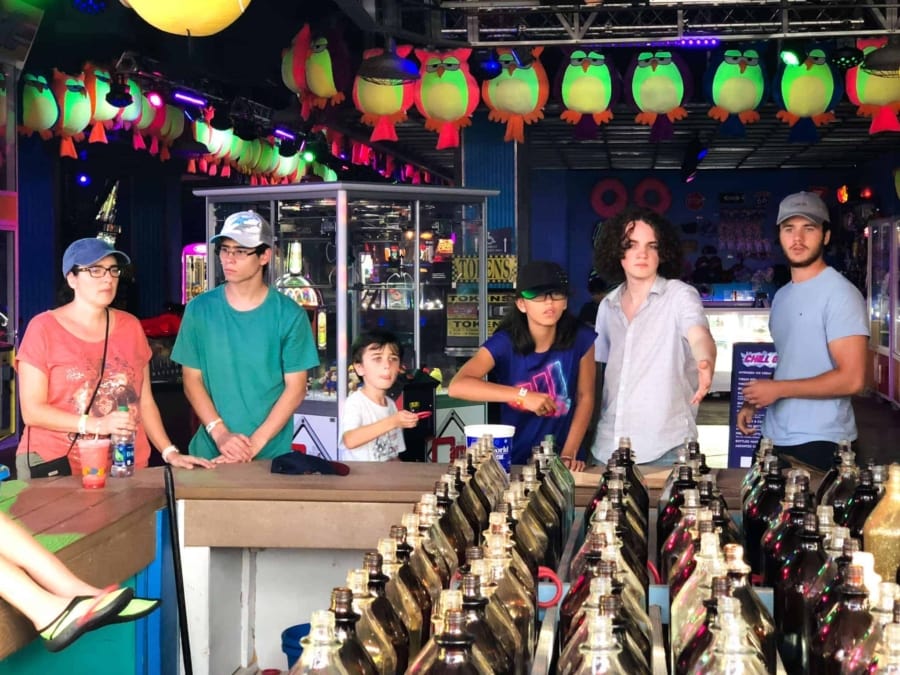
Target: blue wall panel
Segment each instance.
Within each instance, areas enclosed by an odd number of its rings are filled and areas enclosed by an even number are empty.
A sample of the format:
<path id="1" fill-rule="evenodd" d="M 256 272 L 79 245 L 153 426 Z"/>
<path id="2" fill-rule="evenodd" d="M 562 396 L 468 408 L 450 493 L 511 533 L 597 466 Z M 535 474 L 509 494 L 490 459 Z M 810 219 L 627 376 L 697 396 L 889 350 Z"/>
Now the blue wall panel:
<path id="1" fill-rule="evenodd" d="M 516 252 L 515 244 L 516 214 L 516 160 L 515 143 L 504 142 L 505 125 L 488 121 L 486 112 L 478 112 L 473 117 L 473 125 L 462 132 L 463 187 L 501 190 L 499 196 L 488 198 L 488 229 L 496 241 L 492 250 L 503 252 L 506 238 L 506 251 L 511 254 Z"/>

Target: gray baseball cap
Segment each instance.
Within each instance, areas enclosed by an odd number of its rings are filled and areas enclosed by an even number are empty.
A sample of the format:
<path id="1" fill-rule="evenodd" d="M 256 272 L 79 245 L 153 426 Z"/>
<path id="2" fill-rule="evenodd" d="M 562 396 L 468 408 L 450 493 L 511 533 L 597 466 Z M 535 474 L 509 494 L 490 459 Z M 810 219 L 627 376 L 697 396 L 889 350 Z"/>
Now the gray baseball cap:
<path id="1" fill-rule="evenodd" d="M 830 220 L 828 208 L 820 197 L 814 193 L 802 191 L 786 196 L 780 203 L 776 221 L 779 225 L 789 218 L 796 216 L 801 216 L 818 225 L 823 225 Z"/>
<path id="2" fill-rule="evenodd" d="M 255 248 L 261 245 L 273 246 L 274 237 L 272 228 L 268 221 L 259 214 L 251 210 L 233 213 L 226 218 L 221 231 L 210 239 L 210 244 L 214 244 L 221 239 L 230 238 L 243 247 L 250 248 Z"/>

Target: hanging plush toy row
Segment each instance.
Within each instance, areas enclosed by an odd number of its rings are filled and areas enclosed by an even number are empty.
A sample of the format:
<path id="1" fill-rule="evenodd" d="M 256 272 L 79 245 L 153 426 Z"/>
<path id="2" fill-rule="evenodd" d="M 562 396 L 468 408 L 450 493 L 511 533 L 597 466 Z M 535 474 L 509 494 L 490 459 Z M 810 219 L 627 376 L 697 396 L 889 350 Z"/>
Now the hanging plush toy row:
<path id="1" fill-rule="evenodd" d="M 120 108 L 106 102 L 111 80 L 110 72 L 88 62 L 82 73 L 71 75 L 54 69 L 50 82 L 42 75 L 23 72 L 22 81 L 19 132 L 25 135 L 37 134 L 46 140 L 56 137 L 60 138 L 60 156 L 77 158 L 75 142 L 107 143 L 107 132 L 111 130 L 130 132 L 134 150 L 145 150 L 165 161 L 170 158 L 170 147 L 187 129 L 184 109 L 160 101 L 154 106 L 148 92 L 143 92 L 136 81 L 129 78 L 126 83 L 132 98 L 131 105 Z M 202 115 L 188 124 L 187 130 L 194 139 L 207 147 L 209 153 L 188 162 L 187 173 L 201 172 L 213 176 L 229 177 L 233 171 L 248 176 L 252 185 L 294 183 L 314 175 L 325 181 L 336 180 L 335 172 L 322 163 L 305 161 L 299 152 L 282 152 L 281 140 L 272 136 L 245 140 L 232 129 L 216 129 L 210 122 L 216 111 L 212 106 L 202 110 Z M 361 143 L 347 141 L 328 129 L 315 129 L 325 132 L 336 156 L 349 156 L 352 164 L 364 165 L 402 182 L 431 183 L 432 175 L 412 165 L 398 165 L 394 160 Z M 6 95 L 5 82 L 0 98 Z M 310 105 L 321 105 L 310 98 Z"/>
<path id="2" fill-rule="evenodd" d="M 544 47 L 531 47 L 529 59 L 517 58 L 512 49 L 497 48 L 501 67 L 499 75 L 479 85 L 469 69 L 470 48 L 441 52 L 401 47 L 396 52 L 404 58 L 411 54 L 418 60 L 420 79 L 410 83 L 376 84 L 351 76 L 347 46 L 338 30 L 316 36 L 308 24 L 301 29 L 281 59 L 283 81 L 299 98 L 304 119 L 314 110 L 339 105 L 351 86 L 354 106 L 362 113 L 361 122 L 374 128 L 370 141 L 397 141 L 395 125 L 407 119 L 407 111 L 414 104 L 425 120 L 425 127 L 438 133 L 437 149 L 458 147 L 460 129 L 471 124 L 471 115 L 482 100 L 489 111 L 489 119 L 506 125 L 505 141 L 524 142 L 524 126 L 540 121 L 552 87 L 541 60 Z M 790 140 L 809 143 L 818 139 L 816 128 L 834 121 L 834 109 L 846 89 L 859 114 L 874 119 L 870 132 L 900 131 L 896 113 L 900 110 L 900 79 L 871 75 L 855 67 L 843 74 L 830 62 L 828 45 L 814 43 L 796 66 L 780 63 L 772 79 L 764 72 L 763 45 L 741 45 L 733 43 L 712 52 L 702 83 L 705 97 L 711 105 L 707 115 L 720 122 L 722 135 L 744 136 L 745 126 L 760 120 L 759 108 L 771 97 L 779 108 L 776 116 L 791 127 Z M 694 91 L 690 71 L 679 53 L 668 48 L 648 48 L 634 52 L 623 79 L 602 49 L 578 46 L 564 49 L 565 58 L 554 79 L 553 92 L 564 108 L 560 118 L 575 126 L 576 138 L 593 138 L 597 127 L 613 119 L 612 108 L 622 96 L 636 109 L 634 123 L 651 127 L 650 141 L 665 140 L 673 136 L 673 125 L 687 116 L 685 105 Z M 887 44 L 887 38 L 858 40 L 858 45 L 866 54 Z M 362 58 L 375 56 L 382 50 L 369 50 Z"/>

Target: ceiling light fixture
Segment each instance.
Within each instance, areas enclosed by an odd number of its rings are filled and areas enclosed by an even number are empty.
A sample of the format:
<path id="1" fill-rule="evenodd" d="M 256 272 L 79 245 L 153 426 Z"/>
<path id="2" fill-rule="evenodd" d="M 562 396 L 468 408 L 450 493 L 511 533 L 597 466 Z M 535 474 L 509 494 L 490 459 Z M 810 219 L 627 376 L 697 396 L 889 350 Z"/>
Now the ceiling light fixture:
<path id="1" fill-rule="evenodd" d="M 289 141 L 295 141 L 297 135 L 283 128 L 279 127 L 274 129 L 273 135 L 281 139 Z"/>
<path id="2" fill-rule="evenodd" d="M 148 101 L 151 106 L 158 109 L 163 107 L 164 103 L 164 100 L 161 94 L 155 91 L 151 91 L 146 93 L 146 97 Z"/>
<path id="3" fill-rule="evenodd" d="M 900 45 L 894 42 L 890 42 L 882 48 L 873 50 L 866 54 L 862 62 L 861 67 L 867 73 L 878 77 L 889 78 L 900 78 Z"/>
<path id="4" fill-rule="evenodd" d="M 113 73 L 111 79 L 109 91 L 105 97 L 106 102 L 115 107 L 120 108 L 125 108 L 131 105 L 134 100 L 131 94 L 127 79 L 127 75 L 123 73 Z"/>
<path id="5" fill-rule="evenodd" d="M 208 102 L 206 99 L 193 92 L 177 91 L 173 95 L 173 99 L 180 102 L 196 106 L 202 108 L 206 107 Z"/>
<path id="6" fill-rule="evenodd" d="M 363 60 L 360 65 L 357 74 L 360 78 L 370 83 L 388 86 L 393 86 L 419 80 L 419 67 L 413 62 L 401 57 L 396 53 L 394 41 L 387 38 L 385 49 L 382 53 Z"/>
<path id="7" fill-rule="evenodd" d="M 829 59 L 834 66 L 841 70 L 846 71 L 861 64 L 864 57 L 862 50 L 852 46 L 844 46 L 836 49 L 829 55 Z"/>

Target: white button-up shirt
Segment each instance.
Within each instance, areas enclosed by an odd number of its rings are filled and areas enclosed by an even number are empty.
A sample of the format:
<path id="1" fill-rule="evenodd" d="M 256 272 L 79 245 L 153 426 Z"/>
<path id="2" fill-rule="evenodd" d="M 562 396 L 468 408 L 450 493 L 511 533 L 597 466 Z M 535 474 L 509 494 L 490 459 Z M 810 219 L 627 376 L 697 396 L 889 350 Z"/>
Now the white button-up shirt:
<path id="1" fill-rule="evenodd" d="M 596 360 L 607 364 L 604 377 L 600 417 L 592 453 L 597 460 L 605 463 L 624 435 L 630 438 L 636 462 L 650 462 L 697 434 L 696 422 L 697 406 L 689 403 L 698 387 L 698 369 L 687 338 L 689 329 L 694 326 L 709 327 L 699 294 L 694 288 L 680 281 L 658 277 L 645 301 L 629 323 L 622 309 L 621 296 L 624 284 L 619 286 L 601 302 L 597 315 L 595 353 Z"/>

